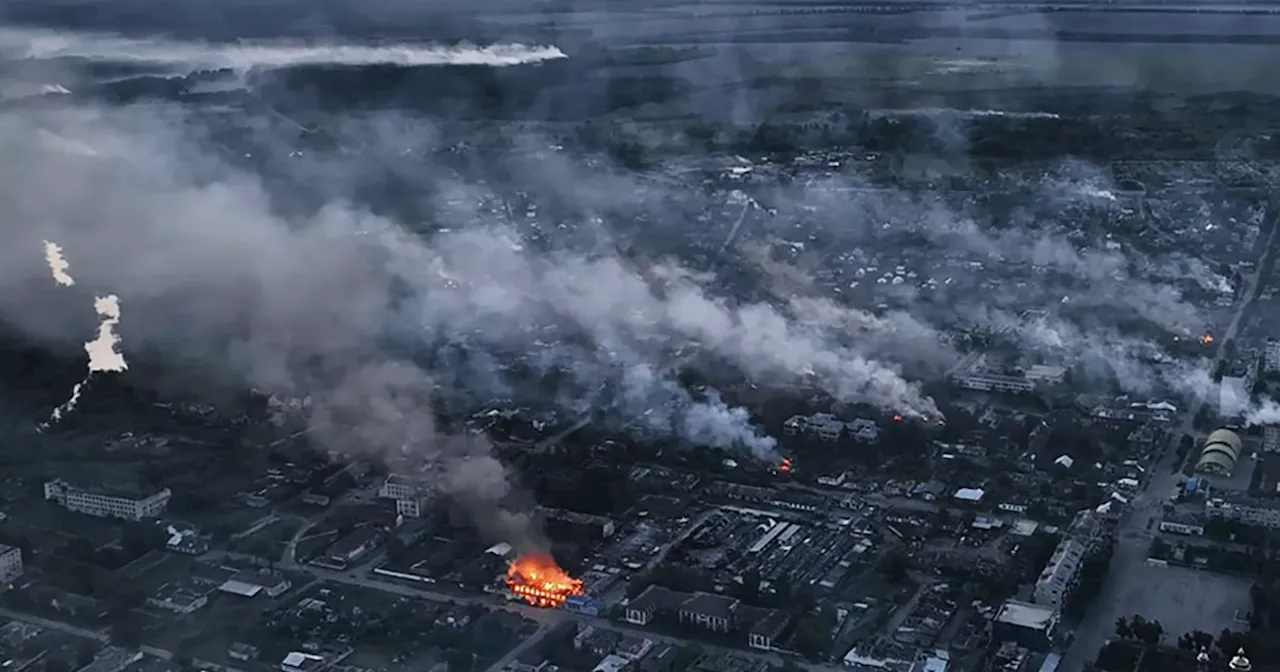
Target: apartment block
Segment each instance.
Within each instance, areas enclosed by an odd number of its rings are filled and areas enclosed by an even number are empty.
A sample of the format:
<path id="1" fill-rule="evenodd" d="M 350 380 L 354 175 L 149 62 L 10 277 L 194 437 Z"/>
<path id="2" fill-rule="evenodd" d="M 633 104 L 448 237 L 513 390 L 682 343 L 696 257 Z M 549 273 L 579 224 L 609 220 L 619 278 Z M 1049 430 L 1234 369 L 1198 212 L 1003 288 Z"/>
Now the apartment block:
<path id="1" fill-rule="evenodd" d="M 78 487 L 61 480 L 54 480 L 45 483 L 44 494 L 46 500 L 54 501 L 70 511 L 106 518 L 115 518 L 138 521 L 157 517 L 164 511 L 171 496 L 171 491 L 167 488 L 151 493 L 101 488 Z"/>

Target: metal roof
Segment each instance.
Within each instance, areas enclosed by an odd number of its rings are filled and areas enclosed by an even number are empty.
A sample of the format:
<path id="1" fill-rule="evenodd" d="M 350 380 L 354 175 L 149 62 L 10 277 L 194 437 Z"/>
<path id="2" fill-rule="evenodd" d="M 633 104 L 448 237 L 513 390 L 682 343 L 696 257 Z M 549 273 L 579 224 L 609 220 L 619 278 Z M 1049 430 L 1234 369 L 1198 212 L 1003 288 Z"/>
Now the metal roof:
<path id="1" fill-rule="evenodd" d="M 1196 471 L 1202 472 L 1221 473 L 1219 474 L 1229 475 L 1233 473 L 1235 466 L 1235 460 L 1231 459 L 1230 455 L 1221 450 L 1207 451 L 1200 458 L 1195 467 Z"/>
<path id="2" fill-rule="evenodd" d="M 1204 445 L 1206 449 L 1216 444 L 1229 446 L 1232 450 L 1234 459 L 1238 459 L 1242 452 L 1243 445 L 1241 440 L 1235 432 L 1227 429 L 1218 429 L 1210 434 L 1207 438 Z"/>

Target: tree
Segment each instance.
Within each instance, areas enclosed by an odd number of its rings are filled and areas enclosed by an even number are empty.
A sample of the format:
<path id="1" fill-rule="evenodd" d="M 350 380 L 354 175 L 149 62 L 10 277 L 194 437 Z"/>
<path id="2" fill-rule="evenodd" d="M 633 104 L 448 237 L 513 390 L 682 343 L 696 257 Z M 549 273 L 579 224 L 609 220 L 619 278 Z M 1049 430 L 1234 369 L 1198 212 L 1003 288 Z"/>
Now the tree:
<path id="1" fill-rule="evenodd" d="M 1154 646 L 1158 644 L 1164 632 L 1163 627 L 1158 620 L 1153 620 L 1149 621 L 1143 620 L 1139 622 L 1137 620 L 1132 627 L 1134 638 L 1149 646 Z M 1136 616 L 1135 619 L 1141 618 Z"/>
<path id="2" fill-rule="evenodd" d="M 83 642 L 76 648 L 76 658 L 77 668 L 85 667 L 94 660 L 97 653 L 97 647 L 91 643 L 87 642 Z"/>
<path id="3" fill-rule="evenodd" d="M 1133 635 L 1133 631 L 1127 619 L 1120 617 L 1116 619 L 1115 630 L 1115 634 L 1120 639 L 1130 639 Z"/>
<path id="4" fill-rule="evenodd" d="M 899 548 L 891 551 L 884 556 L 880 565 L 881 572 L 890 583 L 898 584 L 904 582 L 908 575 L 908 560 L 904 552 Z"/>
<path id="5" fill-rule="evenodd" d="M 805 615 L 797 624 L 793 639 L 797 652 L 812 660 L 817 660 L 825 657 L 832 643 L 832 632 L 836 619 L 834 611 L 827 607 L 822 607 L 818 612 Z"/>
<path id="6" fill-rule="evenodd" d="M 1108 642 L 1099 651 L 1095 664 L 1098 668 L 1107 672 L 1132 672 L 1137 658 L 1133 645 L 1127 642 Z"/>

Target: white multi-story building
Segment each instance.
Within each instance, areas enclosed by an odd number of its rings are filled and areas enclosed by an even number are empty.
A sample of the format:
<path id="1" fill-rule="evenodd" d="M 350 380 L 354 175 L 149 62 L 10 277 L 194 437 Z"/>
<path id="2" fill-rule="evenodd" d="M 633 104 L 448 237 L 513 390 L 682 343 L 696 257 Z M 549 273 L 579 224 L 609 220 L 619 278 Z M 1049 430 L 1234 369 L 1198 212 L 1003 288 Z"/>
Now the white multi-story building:
<path id="1" fill-rule="evenodd" d="M 1280 529 L 1280 502 L 1276 502 L 1244 496 L 1227 496 L 1212 498 L 1206 501 L 1205 508 L 1206 513 L 1209 517 L 1237 521 L 1244 524 L 1275 529 Z"/>
<path id="2" fill-rule="evenodd" d="M 1034 586 L 1033 597 L 1034 603 L 1059 609 L 1076 584 L 1080 569 L 1086 557 L 1086 546 L 1073 538 L 1066 538 L 1058 545 Z"/>
<path id="3" fill-rule="evenodd" d="M 1271 453 L 1280 452 L 1280 425 L 1268 425 L 1263 427 L 1262 453 Z"/>
<path id="4" fill-rule="evenodd" d="M 1263 359 L 1264 369 L 1267 372 L 1280 372 L 1280 339 L 1268 339 L 1265 346 Z"/>
<path id="5" fill-rule="evenodd" d="M 78 487 L 61 480 L 47 481 L 44 487 L 45 500 L 55 501 L 70 511 L 101 517 L 117 518 L 137 521 L 156 517 L 163 512 L 171 496 L 171 491 L 166 488 L 149 495 L 109 491 L 102 489 L 91 489 Z"/>
<path id="6" fill-rule="evenodd" d="M 0 544 L 0 584 L 7 584 L 12 582 L 23 574 L 23 561 L 21 549 L 3 544 Z"/>
<path id="7" fill-rule="evenodd" d="M 395 500 L 397 514 L 410 518 L 418 518 L 423 516 L 429 499 L 429 488 L 425 479 L 393 473 L 389 475 L 379 490 L 379 497 Z"/>
<path id="8" fill-rule="evenodd" d="M 1011 393 L 1031 393 L 1038 387 L 1055 385 L 1065 381 L 1066 370 L 1062 367 L 1042 365 L 1034 365 L 1025 370 L 1014 368 L 994 370 L 990 367 L 986 355 L 972 354 L 952 373 L 952 381 L 961 388 L 980 391 L 991 391 Z"/>

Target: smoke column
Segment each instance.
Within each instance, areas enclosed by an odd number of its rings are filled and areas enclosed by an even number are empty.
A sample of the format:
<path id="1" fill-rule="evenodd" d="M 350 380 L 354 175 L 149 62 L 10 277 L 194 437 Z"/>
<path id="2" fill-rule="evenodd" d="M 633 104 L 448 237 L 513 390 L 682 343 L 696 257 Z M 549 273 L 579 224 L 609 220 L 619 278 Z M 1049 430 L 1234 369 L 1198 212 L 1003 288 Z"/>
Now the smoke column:
<path id="1" fill-rule="evenodd" d="M 501 44 L 484 46 L 462 45 L 455 46 L 400 44 L 376 46 L 338 43 L 315 45 L 292 44 L 279 42 L 223 44 L 177 41 L 131 39 L 112 35 L 28 30 L 0 29 L 0 52 L 25 59 L 78 58 L 106 61 L 161 64 L 180 64 L 196 69 L 230 68 L 241 71 L 253 68 L 281 68 L 318 65 L 357 66 L 383 65 L 406 66 L 470 65 L 499 67 L 533 63 L 565 58 L 566 54 L 554 46 L 529 46 L 518 44 Z"/>
<path id="2" fill-rule="evenodd" d="M 44 243 L 46 261 L 49 267 L 54 280 L 58 285 L 69 287 L 74 285 L 75 281 L 69 274 L 70 265 L 63 256 L 62 249 L 55 243 L 46 240 Z"/>
<path id="3" fill-rule="evenodd" d="M 86 377 L 75 385 L 68 400 L 53 411 L 49 420 L 38 427 L 42 430 L 61 420 L 64 415 L 74 409 L 93 374 L 101 372 L 122 372 L 128 369 L 127 362 L 118 349 L 119 338 L 115 331 L 120 319 L 119 301 L 115 295 L 95 297 L 94 308 L 99 317 L 99 324 L 95 338 L 85 343 L 84 348 L 88 356 Z M 69 274 L 70 265 L 63 255 L 61 247 L 47 239 L 44 243 L 45 258 L 54 281 L 61 286 L 69 287 L 75 284 L 74 278 Z"/>

